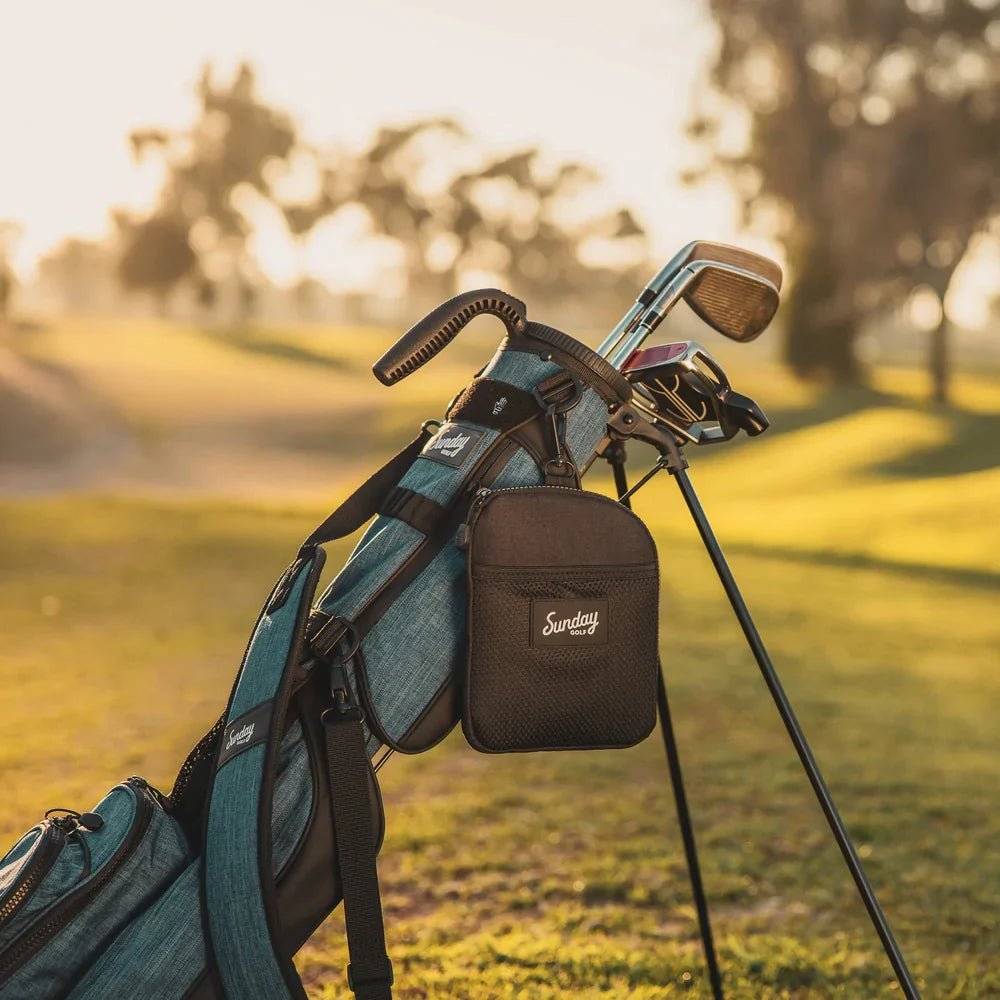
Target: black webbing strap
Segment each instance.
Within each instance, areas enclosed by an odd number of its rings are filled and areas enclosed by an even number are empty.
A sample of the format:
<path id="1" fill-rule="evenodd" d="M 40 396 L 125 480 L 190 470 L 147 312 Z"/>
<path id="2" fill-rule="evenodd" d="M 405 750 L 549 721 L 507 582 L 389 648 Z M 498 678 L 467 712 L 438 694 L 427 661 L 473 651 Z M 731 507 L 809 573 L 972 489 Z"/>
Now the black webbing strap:
<path id="1" fill-rule="evenodd" d="M 362 724 L 362 714 L 359 708 L 339 702 L 323 714 L 325 732 L 332 818 L 336 837 L 337 861 L 342 889 L 349 953 L 348 982 L 358 1000 L 391 1000 L 393 971 L 386 949 L 376 863 L 375 835 L 372 825 L 368 778 L 369 763 Z"/>
<path id="2" fill-rule="evenodd" d="M 425 425 L 419 436 L 375 473 L 316 528 L 303 544 L 303 548 L 319 545 L 350 535 L 361 527 L 377 513 L 382 502 L 417 458 L 433 432 Z"/>
<path id="3" fill-rule="evenodd" d="M 433 499 L 415 491 L 396 485 L 384 499 L 378 510 L 379 514 L 401 520 L 428 537 L 449 513 L 448 509 Z"/>

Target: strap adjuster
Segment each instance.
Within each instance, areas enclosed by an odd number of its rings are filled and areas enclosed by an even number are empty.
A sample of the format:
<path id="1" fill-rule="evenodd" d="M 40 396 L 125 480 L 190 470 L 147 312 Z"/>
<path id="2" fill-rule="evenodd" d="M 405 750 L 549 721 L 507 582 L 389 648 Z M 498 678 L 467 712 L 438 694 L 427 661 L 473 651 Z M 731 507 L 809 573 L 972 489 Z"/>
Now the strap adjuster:
<path id="1" fill-rule="evenodd" d="M 374 975 L 364 979 L 355 979 L 352 972 L 353 965 L 348 965 L 347 970 L 347 976 L 349 988 L 354 992 L 360 987 L 384 984 L 390 986 L 394 985 L 394 973 L 392 963 L 387 956 L 385 959 L 386 969 L 384 973 L 380 975 Z"/>
<path id="2" fill-rule="evenodd" d="M 350 642 L 350 649 L 337 657 L 341 662 L 347 662 L 357 654 L 361 641 L 355 626 L 345 618 L 330 615 L 316 608 L 310 616 L 308 641 L 311 649 L 322 657 L 328 657 L 335 652 L 337 647 L 346 637 Z"/>

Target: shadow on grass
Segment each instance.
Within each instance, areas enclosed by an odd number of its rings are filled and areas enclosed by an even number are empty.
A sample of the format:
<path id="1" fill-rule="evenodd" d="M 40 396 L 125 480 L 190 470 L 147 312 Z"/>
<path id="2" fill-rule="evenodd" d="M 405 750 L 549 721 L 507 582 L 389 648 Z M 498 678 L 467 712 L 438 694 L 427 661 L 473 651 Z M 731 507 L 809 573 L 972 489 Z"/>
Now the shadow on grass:
<path id="1" fill-rule="evenodd" d="M 202 335 L 216 343 L 243 353 L 256 354 L 318 366 L 341 372 L 349 373 L 356 368 L 351 362 L 344 358 L 314 350 L 304 344 L 286 340 L 259 330 L 249 329 L 223 330 L 204 327 L 199 330 Z"/>
<path id="2" fill-rule="evenodd" d="M 931 478 L 951 476 L 987 470 L 997 466 L 1000 453 L 996 444 L 1000 439 L 1000 413 L 974 413 L 950 407 L 931 408 L 912 406 L 915 412 L 931 413 L 947 422 L 949 434 L 948 440 L 944 444 L 914 451 L 878 466 L 877 471 L 890 476 L 906 478 L 924 477 Z"/>
<path id="3" fill-rule="evenodd" d="M 868 386 L 841 386 L 830 388 L 808 406 L 775 410 L 771 415 L 772 429 L 785 433 L 802 430 L 838 420 L 856 413 L 881 407 L 895 407 L 906 404 L 900 398 Z"/>
<path id="4" fill-rule="evenodd" d="M 1000 438 L 1000 413 L 969 412 L 955 407 L 935 406 L 866 386 L 841 386 L 831 388 L 809 406 L 767 411 L 771 421 L 771 433 L 792 433 L 835 421 L 863 411 L 884 407 L 907 411 L 916 416 L 931 415 L 946 422 L 949 436 L 944 443 L 924 448 L 917 448 L 903 455 L 872 466 L 871 472 L 895 478 L 938 478 L 986 470 L 998 466 L 998 451 L 996 443 Z M 752 441 L 744 435 L 738 435 L 727 446 L 743 447 Z M 706 449 L 706 455 L 718 454 L 712 449 Z"/>
<path id="5" fill-rule="evenodd" d="M 731 542 L 726 545 L 727 550 L 763 558 L 772 558 L 794 563 L 885 572 L 934 582 L 967 585 L 995 591 L 998 585 L 997 575 L 991 571 L 960 567 L 949 567 L 923 563 L 911 563 L 879 558 L 861 553 L 847 553 L 826 549 L 803 550 L 786 548 L 781 546 L 762 546 L 749 543 Z"/>

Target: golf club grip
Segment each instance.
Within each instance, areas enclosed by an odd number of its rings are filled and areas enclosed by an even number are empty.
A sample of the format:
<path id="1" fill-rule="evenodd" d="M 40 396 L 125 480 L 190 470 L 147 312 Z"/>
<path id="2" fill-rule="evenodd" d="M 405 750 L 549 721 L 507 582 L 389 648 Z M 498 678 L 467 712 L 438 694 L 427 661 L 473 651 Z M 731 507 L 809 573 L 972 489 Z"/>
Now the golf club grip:
<path id="1" fill-rule="evenodd" d="M 446 347 L 473 318 L 483 314 L 496 316 L 503 321 L 510 336 L 522 332 L 526 322 L 526 307 L 524 303 L 499 289 L 480 289 L 461 293 L 439 306 L 408 330 L 372 367 L 377 379 L 386 386 L 391 386 L 414 372 Z"/>

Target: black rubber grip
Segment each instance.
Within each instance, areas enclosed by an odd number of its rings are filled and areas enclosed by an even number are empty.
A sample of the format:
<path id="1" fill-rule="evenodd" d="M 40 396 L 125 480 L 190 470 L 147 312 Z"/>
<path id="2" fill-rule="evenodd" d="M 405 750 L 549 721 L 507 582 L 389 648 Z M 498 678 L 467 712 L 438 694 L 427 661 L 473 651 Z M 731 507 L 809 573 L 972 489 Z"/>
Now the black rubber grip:
<path id="1" fill-rule="evenodd" d="M 526 321 L 526 307 L 524 303 L 499 289 L 480 289 L 459 294 L 435 309 L 407 331 L 373 366 L 375 377 L 386 386 L 391 386 L 414 372 L 446 347 L 473 318 L 483 314 L 496 316 L 503 321 L 510 336 L 523 332 Z"/>

